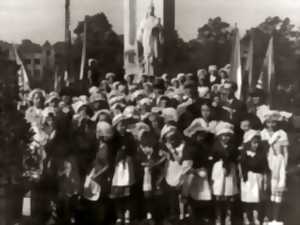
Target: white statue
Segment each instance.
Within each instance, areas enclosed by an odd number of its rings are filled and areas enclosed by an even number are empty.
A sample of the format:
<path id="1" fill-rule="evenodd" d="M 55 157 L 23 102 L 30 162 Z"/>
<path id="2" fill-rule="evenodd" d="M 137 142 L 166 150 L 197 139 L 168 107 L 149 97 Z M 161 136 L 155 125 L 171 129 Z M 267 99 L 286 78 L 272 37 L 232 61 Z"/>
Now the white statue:
<path id="1" fill-rule="evenodd" d="M 164 41 L 163 38 L 163 28 L 161 24 L 161 19 L 155 16 L 155 9 L 152 1 L 149 10 L 145 17 L 141 23 L 137 35 L 137 39 L 139 47 L 139 53 L 140 63 L 143 69 L 142 73 L 150 75 L 155 75 L 158 66 L 161 61 L 162 57 L 162 45 Z"/>

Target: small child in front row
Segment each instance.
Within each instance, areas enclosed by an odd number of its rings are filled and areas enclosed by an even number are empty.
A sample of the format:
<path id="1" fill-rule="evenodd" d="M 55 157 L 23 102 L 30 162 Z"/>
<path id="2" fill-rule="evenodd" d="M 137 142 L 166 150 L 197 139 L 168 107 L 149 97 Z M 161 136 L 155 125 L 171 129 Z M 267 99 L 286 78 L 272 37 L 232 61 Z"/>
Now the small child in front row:
<path id="1" fill-rule="evenodd" d="M 139 144 L 137 156 L 137 160 L 139 171 L 138 179 L 139 187 L 142 190 L 143 194 L 142 198 L 140 199 L 143 206 L 142 214 L 145 219 L 153 222 L 158 219 L 157 214 L 159 214 L 158 210 L 162 208 L 158 205 L 158 198 L 162 193 L 162 182 L 164 178 L 164 169 L 166 158 L 163 153 L 159 148 L 158 142 L 155 136 L 152 131 L 145 130 L 141 130 L 138 135 L 138 140 Z"/>
<path id="2" fill-rule="evenodd" d="M 234 143 L 234 136 L 233 125 L 226 122 L 220 122 L 216 128 L 216 136 L 217 138 L 212 151 L 212 155 L 215 162 L 213 165 L 211 178 L 212 180 L 212 186 L 213 194 L 215 198 L 215 213 L 216 219 L 215 224 L 220 225 L 226 223 L 226 225 L 232 225 L 232 217 L 233 203 L 235 199 L 239 192 L 238 187 L 238 180 L 237 173 L 239 152 L 237 148 Z"/>
<path id="3" fill-rule="evenodd" d="M 256 225 L 260 225 L 263 217 L 261 214 L 262 209 L 261 204 L 266 193 L 267 181 L 267 175 L 269 171 L 267 157 L 267 152 L 262 143 L 259 131 L 253 130 L 249 130 L 244 134 L 243 143 L 240 166 L 241 166 L 241 200 L 243 204 L 243 213 L 244 225 L 254 224 Z"/>

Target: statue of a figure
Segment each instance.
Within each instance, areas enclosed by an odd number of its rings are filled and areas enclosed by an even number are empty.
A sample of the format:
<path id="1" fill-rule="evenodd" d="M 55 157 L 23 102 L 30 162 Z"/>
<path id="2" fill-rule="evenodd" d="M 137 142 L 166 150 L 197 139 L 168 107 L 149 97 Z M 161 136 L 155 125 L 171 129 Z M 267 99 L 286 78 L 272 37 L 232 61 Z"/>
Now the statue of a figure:
<path id="1" fill-rule="evenodd" d="M 141 23 L 137 34 L 139 61 L 141 66 L 143 70 L 142 73 L 150 75 L 155 75 L 158 66 L 162 60 L 162 45 L 164 41 L 163 34 L 163 28 L 161 23 L 161 19 L 155 16 L 155 9 L 152 1 L 152 3 L 149 8 L 149 10 L 145 17 Z"/>

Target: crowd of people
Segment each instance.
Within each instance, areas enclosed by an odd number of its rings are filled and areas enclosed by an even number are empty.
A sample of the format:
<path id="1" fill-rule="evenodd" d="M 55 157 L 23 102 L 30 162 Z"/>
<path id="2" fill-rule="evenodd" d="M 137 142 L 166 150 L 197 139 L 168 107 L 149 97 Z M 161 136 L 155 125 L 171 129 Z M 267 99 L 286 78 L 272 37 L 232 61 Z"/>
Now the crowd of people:
<path id="1" fill-rule="evenodd" d="M 24 199 L 30 198 L 30 217 L 39 224 L 43 221 L 48 224 L 83 224 L 90 225 L 129 224 L 133 221 L 145 221 L 151 224 L 158 224 L 162 221 L 168 221 L 172 224 L 181 221 L 196 221 L 196 224 L 233 224 L 237 220 L 246 225 L 258 225 L 268 221 L 280 225 L 280 207 L 286 187 L 286 171 L 288 160 L 289 141 L 286 129 L 292 115 L 287 112 L 274 110 L 264 103 L 268 96 L 260 89 L 251 90 L 247 99 L 241 101 L 234 96 L 238 86 L 228 79 L 228 67 L 217 70 L 216 66 L 210 66 L 208 70 L 202 69 L 195 74 L 180 73 L 174 79 L 167 74 L 159 76 L 127 74 L 122 81 L 117 81 L 114 73 L 108 73 L 103 81 L 89 88 L 89 95 L 73 96 L 52 92 L 47 94 L 41 89 L 32 90 L 28 97 L 27 108 L 24 112 L 26 120 L 30 123 L 33 133 L 32 142 L 23 157 L 24 176 L 26 180 L 26 193 L 23 197 L 23 210 L 28 204 Z"/>

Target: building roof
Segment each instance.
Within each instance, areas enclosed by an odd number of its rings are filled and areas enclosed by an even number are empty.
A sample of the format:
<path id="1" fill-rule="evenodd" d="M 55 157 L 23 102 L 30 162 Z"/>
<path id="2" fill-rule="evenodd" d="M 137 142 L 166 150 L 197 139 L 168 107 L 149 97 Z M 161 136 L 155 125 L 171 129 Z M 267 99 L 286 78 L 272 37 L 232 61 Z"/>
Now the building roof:
<path id="1" fill-rule="evenodd" d="M 37 53 L 41 53 L 42 51 L 42 47 L 38 44 L 32 42 L 31 40 L 26 39 L 24 40 L 23 40 L 21 44 L 18 46 L 18 50 L 23 54 Z"/>

